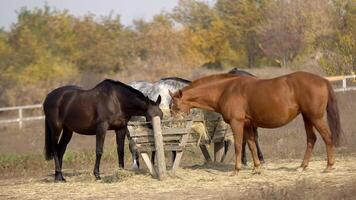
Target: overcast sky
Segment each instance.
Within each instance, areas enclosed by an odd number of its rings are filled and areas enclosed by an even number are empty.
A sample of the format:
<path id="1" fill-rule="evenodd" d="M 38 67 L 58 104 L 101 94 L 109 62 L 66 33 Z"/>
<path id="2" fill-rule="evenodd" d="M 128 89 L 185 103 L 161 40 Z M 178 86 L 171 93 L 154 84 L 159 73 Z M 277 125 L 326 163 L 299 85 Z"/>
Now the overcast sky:
<path id="1" fill-rule="evenodd" d="M 178 0 L 0 0 L 0 27 L 4 27 L 8 31 L 11 24 L 17 22 L 17 16 L 16 11 L 25 6 L 30 9 L 37 7 L 43 7 L 46 1 L 50 7 L 54 7 L 61 10 L 66 9 L 72 14 L 76 16 L 84 15 L 89 12 L 93 13 L 97 16 L 107 16 L 112 11 L 114 15 L 120 14 L 121 18 L 121 22 L 126 25 L 130 25 L 133 19 L 144 18 L 142 19 L 150 20 L 153 15 L 158 13 L 163 10 L 168 11 L 172 10 L 172 8 L 178 4 Z"/>

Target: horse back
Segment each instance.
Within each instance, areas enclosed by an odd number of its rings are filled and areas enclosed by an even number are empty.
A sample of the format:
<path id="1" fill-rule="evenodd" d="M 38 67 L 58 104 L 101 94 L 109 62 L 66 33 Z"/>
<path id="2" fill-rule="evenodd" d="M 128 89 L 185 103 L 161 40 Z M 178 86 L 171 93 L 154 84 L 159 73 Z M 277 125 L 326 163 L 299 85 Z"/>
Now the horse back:
<path id="1" fill-rule="evenodd" d="M 296 117 L 300 112 L 305 113 L 322 116 L 326 108 L 328 96 L 327 84 L 328 84 L 327 80 L 316 75 L 305 72 L 296 72 L 294 73 L 270 79 L 254 79 L 248 78 L 240 79 L 236 79 L 232 85 L 234 93 L 232 101 L 235 101 L 234 106 L 244 109 L 245 117 L 252 120 L 259 127 L 271 128 L 278 127 L 287 123 Z"/>
<path id="2" fill-rule="evenodd" d="M 44 102 L 44 111 L 47 119 L 60 128 L 64 126 L 73 131 L 84 134 L 95 134 L 95 123 L 93 123 L 96 117 L 95 104 L 97 103 L 94 95 L 88 97 L 88 91 L 76 86 L 64 86 L 54 90 L 48 94 Z"/>
<path id="3" fill-rule="evenodd" d="M 64 97 L 68 97 L 67 98 L 72 96 L 79 90 L 81 90 L 81 88 L 77 86 L 71 85 L 69 86 L 65 86 L 55 89 L 48 94 L 45 99 L 43 105 L 44 110 L 45 114 L 51 114 L 50 111 L 57 110 L 58 110 L 61 105 L 62 103 L 63 105 L 63 100 L 65 101 Z"/>

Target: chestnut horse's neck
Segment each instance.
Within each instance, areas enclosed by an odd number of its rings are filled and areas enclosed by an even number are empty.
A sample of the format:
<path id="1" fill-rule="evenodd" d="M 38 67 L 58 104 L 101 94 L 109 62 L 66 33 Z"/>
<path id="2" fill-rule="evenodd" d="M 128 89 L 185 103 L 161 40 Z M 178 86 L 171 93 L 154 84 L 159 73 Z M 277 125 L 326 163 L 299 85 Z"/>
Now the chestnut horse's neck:
<path id="1" fill-rule="evenodd" d="M 182 89 L 182 101 L 186 104 L 191 108 L 198 108 L 205 109 L 211 111 L 218 111 L 218 105 L 220 97 L 224 90 L 224 88 L 234 80 L 238 78 L 238 76 L 229 74 L 221 74 L 217 75 L 214 75 L 202 78 L 197 80 L 193 82 L 188 86 Z"/>

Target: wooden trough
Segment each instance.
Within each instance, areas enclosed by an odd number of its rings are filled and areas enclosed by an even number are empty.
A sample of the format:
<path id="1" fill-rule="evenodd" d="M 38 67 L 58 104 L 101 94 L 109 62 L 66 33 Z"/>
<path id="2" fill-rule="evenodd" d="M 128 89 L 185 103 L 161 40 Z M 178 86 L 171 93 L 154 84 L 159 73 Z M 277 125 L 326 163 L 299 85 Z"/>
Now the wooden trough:
<path id="1" fill-rule="evenodd" d="M 142 122 L 130 122 L 128 126 L 131 141 L 134 145 L 136 149 L 143 159 L 150 172 L 153 176 L 157 176 L 159 180 L 164 180 L 166 173 L 166 168 L 164 155 L 164 151 L 175 151 L 177 152 L 175 160 L 173 162 L 172 173 L 174 174 L 179 165 L 183 152 L 183 150 L 188 140 L 189 134 L 188 134 L 192 124 L 192 119 L 190 118 L 182 120 L 177 120 L 173 122 L 173 120 L 165 120 L 161 122 L 159 117 L 153 117 L 152 123 Z M 156 150 L 157 162 L 157 169 L 155 169 L 149 157 L 148 153 Z M 181 125 L 173 128 L 173 124 L 178 125 L 176 124 L 181 123 Z"/>
<path id="2" fill-rule="evenodd" d="M 206 126 L 206 122 L 203 118 L 190 116 L 179 120 L 170 118 L 165 120 L 160 121 L 159 117 L 155 117 L 152 121 L 152 124 L 144 121 L 131 121 L 128 125 L 130 142 L 133 142 L 135 148 L 141 156 L 150 172 L 153 176 L 157 176 L 159 180 L 164 180 L 166 173 L 166 167 L 164 155 L 164 151 L 176 151 L 176 155 L 171 171 L 173 175 L 174 175 L 180 163 L 183 153 L 184 148 L 187 146 L 199 146 L 207 163 L 212 161 L 207 149 L 206 145 L 213 141 L 218 143 L 216 143 L 219 150 L 218 153 L 222 153 L 221 156 L 225 155 L 222 147 L 224 139 L 229 133 L 227 126 L 220 126 L 212 127 Z M 204 123 L 204 127 L 205 127 L 214 133 L 212 138 L 204 139 L 203 140 L 196 134 L 192 134 L 191 130 L 193 123 L 198 123 Z M 150 159 L 149 152 L 156 151 L 157 168 L 155 168 Z"/>

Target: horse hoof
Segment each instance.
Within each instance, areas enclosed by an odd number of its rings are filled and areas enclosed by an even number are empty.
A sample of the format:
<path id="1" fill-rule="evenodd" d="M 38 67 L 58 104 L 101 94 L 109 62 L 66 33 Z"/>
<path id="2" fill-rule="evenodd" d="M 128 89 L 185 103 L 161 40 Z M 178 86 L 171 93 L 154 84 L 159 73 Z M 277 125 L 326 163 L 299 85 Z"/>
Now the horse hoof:
<path id="1" fill-rule="evenodd" d="M 324 173 L 328 173 L 333 171 L 335 169 L 333 167 L 329 166 L 322 172 Z"/>
<path id="2" fill-rule="evenodd" d="M 98 175 L 95 176 L 96 181 L 102 180 L 100 179 L 102 178 Z"/>
<path id="3" fill-rule="evenodd" d="M 297 168 L 296 171 L 298 172 L 302 172 L 306 171 L 307 167 L 308 166 L 301 166 Z"/>
<path id="4" fill-rule="evenodd" d="M 238 170 L 234 170 L 230 175 L 231 177 L 236 176 L 237 176 L 239 171 Z"/>
<path id="5" fill-rule="evenodd" d="M 140 167 L 136 164 L 133 164 L 131 168 L 133 170 L 138 170 L 139 168 Z"/>
<path id="6" fill-rule="evenodd" d="M 66 181 L 63 176 L 61 172 L 56 172 L 55 175 L 55 182 L 66 182 Z"/>
<path id="7" fill-rule="evenodd" d="M 63 183 L 67 181 L 62 177 L 59 178 L 55 178 L 55 182 L 58 183 L 62 182 Z"/>
<path id="8" fill-rule="evenodd" d="M 261 169 L 259 168 L 255 168 L 252 170 L 252 174 L 259 174 L 257 175 L 261 174 Z"/>

